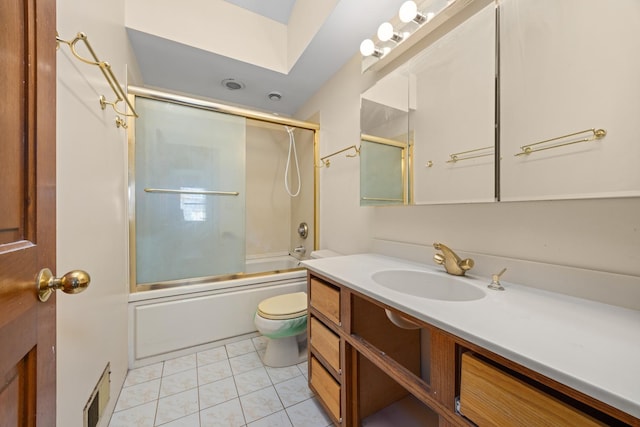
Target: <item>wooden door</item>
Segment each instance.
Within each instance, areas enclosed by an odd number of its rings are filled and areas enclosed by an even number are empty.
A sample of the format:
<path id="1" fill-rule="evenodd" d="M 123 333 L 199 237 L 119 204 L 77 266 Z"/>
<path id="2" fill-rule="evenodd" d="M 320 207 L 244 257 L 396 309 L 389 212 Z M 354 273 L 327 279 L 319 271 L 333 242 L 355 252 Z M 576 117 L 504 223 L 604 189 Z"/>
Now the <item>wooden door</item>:
<path id="1" fill-rule="evenodd" d="M 19 426 L 54 426 L 56 421 L 56 384 L 55 380 L 56 346 L 55 294 L 45 303 L 39 301 L 36 290 L 35 280 L 40 268 L 55 269 L 55 114 L 56 102 L 55 79 L 56 29 L 55 0 L 1 0 L 0 5 L 0 26 L 2 33 L 0 40 L 0 427 Z"/>

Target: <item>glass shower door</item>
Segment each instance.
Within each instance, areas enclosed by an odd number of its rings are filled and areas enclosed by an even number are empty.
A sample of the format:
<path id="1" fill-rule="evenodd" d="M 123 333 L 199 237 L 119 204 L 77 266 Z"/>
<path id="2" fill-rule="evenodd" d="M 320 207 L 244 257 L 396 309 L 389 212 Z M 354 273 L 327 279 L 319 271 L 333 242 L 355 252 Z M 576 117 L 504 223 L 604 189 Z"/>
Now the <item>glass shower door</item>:
<path id="1" fill-rule="evenodd" d="M 135 125 L 135 228 L 136 284 L 145 284 L 230 274 L 243 272 L 245 263 L 245 118 L 171 103 L 138 97 L 135 104 L 140 116 Z"/>

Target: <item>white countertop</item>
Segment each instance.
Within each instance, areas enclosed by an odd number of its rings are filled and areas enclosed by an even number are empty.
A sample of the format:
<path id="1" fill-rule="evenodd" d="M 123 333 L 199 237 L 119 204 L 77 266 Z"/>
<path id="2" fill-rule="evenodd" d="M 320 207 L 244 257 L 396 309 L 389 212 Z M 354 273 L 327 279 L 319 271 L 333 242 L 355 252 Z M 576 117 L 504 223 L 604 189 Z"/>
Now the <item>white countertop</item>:
<path id="1" fill-rule="evenodd" d="M 443 267 L 431 266 L 374 254 L 359 254 L 346 256 L 309 260 L 302 263 L 309 269 L 334 280 L 350 288 L 536 371 L 632 415 L 640 419 L 640 311 L 632 310 L 501 281 L 506 291 L 493 291 L 486 288 L 491 278 L 477 277 L 468 272 L 465 281 L 486 291 L 486 296 L 476 301 L 442 301 L 417 297 L 393 291 L 378 284 L 370 277 L 377 271 L 397 269 L 434 272 L 447 276 Z"/>

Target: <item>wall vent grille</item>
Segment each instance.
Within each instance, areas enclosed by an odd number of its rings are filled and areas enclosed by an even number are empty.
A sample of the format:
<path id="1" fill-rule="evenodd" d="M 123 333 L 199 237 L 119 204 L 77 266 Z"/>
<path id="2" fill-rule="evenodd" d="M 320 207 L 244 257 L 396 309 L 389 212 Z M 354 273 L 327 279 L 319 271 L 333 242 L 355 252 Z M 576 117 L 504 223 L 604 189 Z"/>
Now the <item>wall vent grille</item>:
<path id="1" fill-rule="evenodd" d="M 103 414 L 109 400 L 110 394 L 110 376 L 111 372 L 109 363 L 108 362 L 92 393 L 83 411 L 84 427 L 97 427 L 99 421 Z"/>

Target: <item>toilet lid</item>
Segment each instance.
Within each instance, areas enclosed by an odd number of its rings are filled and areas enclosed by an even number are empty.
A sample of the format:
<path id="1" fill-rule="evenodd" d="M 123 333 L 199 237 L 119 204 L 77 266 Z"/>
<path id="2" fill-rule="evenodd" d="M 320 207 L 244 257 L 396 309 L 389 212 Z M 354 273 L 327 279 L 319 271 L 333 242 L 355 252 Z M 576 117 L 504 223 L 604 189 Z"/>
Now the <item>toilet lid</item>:
<path id="1" fill-rule="evenodd" d="M 307 294 L 304 292 L 299 292 L 276 296 L 263 300 L 258 306 L 258 313 L 262 318 L 278 320 L 296 318 L 307 314 Z"/>

